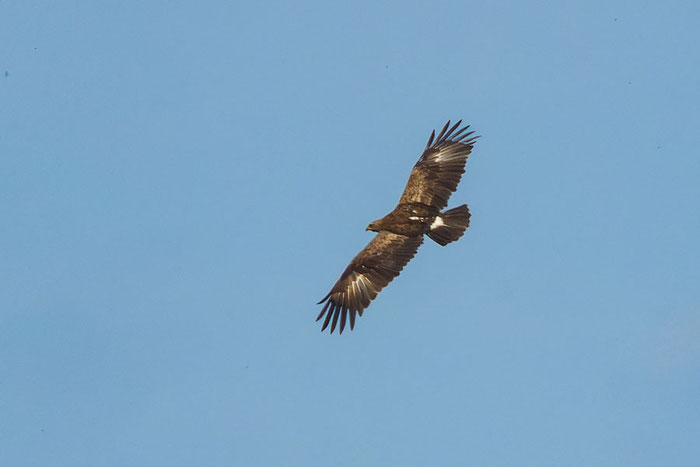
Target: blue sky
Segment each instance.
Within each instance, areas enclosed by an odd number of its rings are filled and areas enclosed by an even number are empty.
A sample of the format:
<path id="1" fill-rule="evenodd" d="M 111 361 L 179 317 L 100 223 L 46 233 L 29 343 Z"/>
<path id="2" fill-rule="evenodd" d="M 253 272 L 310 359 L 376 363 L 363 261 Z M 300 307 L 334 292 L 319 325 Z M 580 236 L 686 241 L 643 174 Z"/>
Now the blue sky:
<path id="1" fill-rule="evenodd" d="M 0 231 L 0 454 L 4 465 L 118 466 L 125 465 L 269 465 L 695 466 L 700 455 L 700 217 L 699 213 L 700 7 L 697 2 L 266 2 L 26 2 L 0 4 Z M 481 135 L 451 206 L 469 202 L 473 221 L 464 238 L 444 248 L 429 242 L 359 320 L 353 333 L 320 333 L 317 303 L 351 259 L 373 236 L 363 228 L 392 209 L 432 128 L 462 118 Z"/>

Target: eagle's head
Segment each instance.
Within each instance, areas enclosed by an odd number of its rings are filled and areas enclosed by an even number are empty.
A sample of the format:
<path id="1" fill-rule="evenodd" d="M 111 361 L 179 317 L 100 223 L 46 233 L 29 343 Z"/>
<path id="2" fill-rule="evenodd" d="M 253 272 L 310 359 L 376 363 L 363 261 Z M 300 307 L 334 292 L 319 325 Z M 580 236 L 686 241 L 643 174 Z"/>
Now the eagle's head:
<path id="1" fill-rule="evenodd" d="M 373 221 L 375 222 L 371 222 L 366 228 L 366 231 L 372 231 L 379 232 L 379 229 L 377 225 L 377 221 Z"/>

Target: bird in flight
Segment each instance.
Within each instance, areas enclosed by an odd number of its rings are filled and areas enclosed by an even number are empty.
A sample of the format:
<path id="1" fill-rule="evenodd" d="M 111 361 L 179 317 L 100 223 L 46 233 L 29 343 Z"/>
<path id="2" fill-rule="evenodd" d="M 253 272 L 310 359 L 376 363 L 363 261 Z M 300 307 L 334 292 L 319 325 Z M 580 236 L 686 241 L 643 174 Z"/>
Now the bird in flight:
<path id="1" fill-rule="evenodd" d="M 371 222 L 365 230 L 378 232 L 375 237 L 350 263 L 330 291 L 318 304 L 325 303 L 316 321 L 325 317 L 321 331 L 325 330 L 330 323 L 332 334 L 340 320 L 339 333 L 343 333 L 348 317 L 350 329 L 354 329 L 356 315 L 361 315 L 380 291 L 399 275 L 404 266 L 412 259 L 426 235 L 442 246 L 459 239 L 469 226 L 470 212 L 466 204 L 445 211 L 449 197 L 456 189 L 465 170 L 466 161 L 478 136 L 473 136 L 473 131 L 466 132 L 468 125 L 460 128 L 461 120 L 451 127 L 449 120 L 436 137 L 433 131 L 421 156 L 413 168 L 403 193 L 395 209 L 381 219 Z"/>

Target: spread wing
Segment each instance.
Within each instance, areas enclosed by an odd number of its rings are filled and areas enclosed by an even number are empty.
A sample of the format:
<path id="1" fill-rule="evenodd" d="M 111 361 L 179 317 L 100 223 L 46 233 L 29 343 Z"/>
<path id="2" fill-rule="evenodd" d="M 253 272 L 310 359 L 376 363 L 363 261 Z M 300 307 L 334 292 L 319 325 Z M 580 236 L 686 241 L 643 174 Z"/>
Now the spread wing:
<path id="1" fill-rule="evenodd" d="M 331 333 L 333 332 L 340 317 L 340 324 L 339 333 L 343 332 L 348 315 L 350 319 L 350 329 L 354 328 L 356 314 L 362 315 L 363 311 L 384 287 L 396 277 L 407 263 L 412 259 L 423 240 L 423 236 L 409 237 L 382 231 L 352 260 L 332 289 L 318 304 L 326 302 L 316 321 L 326 315 L 321 331 L 325 330 L 332 318 Z"/>
<path id="2" fill-rule="evenodd" d="M 435 131 L 432 132 L 425 149 L 412 171 L 399 203 L 422 203 L 441 210 L 446 207 L 449 197 L 456 189 L 465 170 L 466 161 L 478 136 L 473 136 L 473 131 L 465 132 L 469 127 L 468 125 L 458 130 L 461 120 L 448 129 L 450 122 L 445 125 L 435 139 Z"/>

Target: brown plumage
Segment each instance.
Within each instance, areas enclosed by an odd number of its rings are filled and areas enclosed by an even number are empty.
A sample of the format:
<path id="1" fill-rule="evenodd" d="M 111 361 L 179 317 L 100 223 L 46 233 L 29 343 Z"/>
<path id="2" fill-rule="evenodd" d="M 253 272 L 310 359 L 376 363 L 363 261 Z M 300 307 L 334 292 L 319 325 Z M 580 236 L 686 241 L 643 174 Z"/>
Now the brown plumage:
<path id="1" fill-rule="evenodd" d="M 396 208 L 383 218 L 369 224 L 366 230 L 377 231 L 378 235 L 353 259 L 331 290 L 318 304 L 325 303 L 316 321 L 321 320 L 325 316 L 322 331 L 330 324 L 332 333 L 340 321 L 339 332 L 342 334 L 349 316 L 350 329 L 354 328 L 356 315 L 362 316 L 363 311 L 384 287 L 395 278 L 412 258 L 423 241 L 424 234 L 443 246 L 460 238 L 469 225 L 470 214 L 466 204 L 441 213 L 446 206 L 450 195 L 455 191 L 464 172 L 466 161 L 478 136 L 473 136 L 473 131 L 466 132 L 469 126 L 459 128 L 461 120 L 451 127 L 448 121 L 436 138 L 433 130 L 423 153 L 413 168 L 407 184 Z"/>

